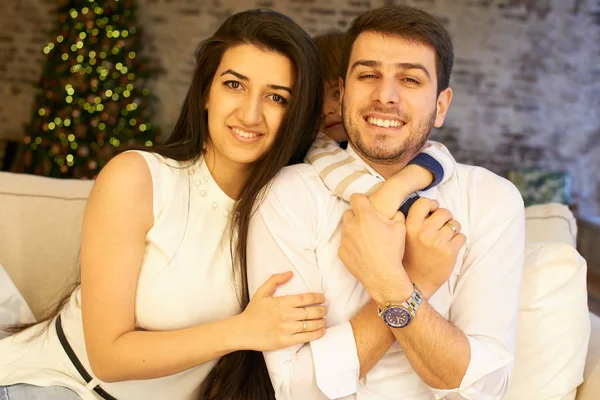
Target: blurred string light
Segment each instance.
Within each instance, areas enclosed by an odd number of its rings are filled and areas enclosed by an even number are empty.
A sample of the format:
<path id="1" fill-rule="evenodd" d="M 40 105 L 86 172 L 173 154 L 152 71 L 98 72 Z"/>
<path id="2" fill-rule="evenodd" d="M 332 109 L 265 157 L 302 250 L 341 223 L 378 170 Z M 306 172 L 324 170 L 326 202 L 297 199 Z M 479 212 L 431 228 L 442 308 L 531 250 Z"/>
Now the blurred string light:
<path id="1" fill-rule="evenodd" d="M 124 144 L 138 143 L 149 147 L 153 146 L 159 131 L 150 123 L 153 99 L 145 85 L 150 75 L 147 60 L 139 56 L 141 44 L 140 38 L 136 35 L 137 11 L 135 0 L 115 0 L 104 2 L 93 0 L 58 0 L 59 6 L 58 20 L 52 40 L 41 49 L 46 56 L 43 74 L 39 84 L 41 90 L 36 98 L 31 120 L 27 127 L 24 143 L 27 147 L 25 158 L 26 172 L 62 177 L 94 177 L 111 156 L 114 148 Z"/>

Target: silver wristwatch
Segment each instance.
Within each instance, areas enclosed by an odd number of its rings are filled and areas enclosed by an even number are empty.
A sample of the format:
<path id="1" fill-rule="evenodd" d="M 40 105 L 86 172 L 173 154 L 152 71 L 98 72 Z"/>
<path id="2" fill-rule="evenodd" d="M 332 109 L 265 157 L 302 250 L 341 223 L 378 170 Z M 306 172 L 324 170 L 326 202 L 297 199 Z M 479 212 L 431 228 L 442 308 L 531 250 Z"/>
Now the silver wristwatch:
<path id="1" fill-rule="evenodd" d="M 378 314 L 384 321 L 387 325 L 393 328 L 403 328 L 409 325 L 413 318 L 414 318 L 419 307 L 422 302 L 423 298 L 422 294 L 417 287 L 413 284 L 414 289 L 411 295 L 407 300 L 400 304 L 389 302 L 386 303 L 383 309 L 378 308 Z"/>

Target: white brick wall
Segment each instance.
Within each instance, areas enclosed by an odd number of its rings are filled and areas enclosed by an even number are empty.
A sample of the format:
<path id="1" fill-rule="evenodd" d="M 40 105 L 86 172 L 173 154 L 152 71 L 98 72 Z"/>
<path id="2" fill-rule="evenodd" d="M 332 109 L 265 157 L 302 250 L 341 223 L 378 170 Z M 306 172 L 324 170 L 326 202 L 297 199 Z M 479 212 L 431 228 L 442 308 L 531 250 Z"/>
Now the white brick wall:
<path id="1" fill-rule="evenodd" d="M 514 166 L 568 169 L 574 176 L 575 200 L 585 214 L 600 214 L 600 0 L 414 0 L 397 2 L 420 7 L 443 19 L 455 41 L 456 61 L 452 82 L 454 99 L 446 126 L 433 136 L 449 146 L 459 161 L 481 165 L 500 173 Z M 146 53 L 155 59 L 162 72 L 151 87 L 160 100 L 155 120 L 166 135 L 175 121 L 190 79 L 194 51 L 198 42 L 212 33 L 223 19 L 232 13 L 251 7 L 268 7 L 287 14 L 313 35 L 332 28 L 345 28 L 358 13 L 391 2 L 383 0 L 244 0 L 140 0 L 139 21 L 145 32 Z M 41 50 L 48 39 L 47 32 L 54 26 L 53 4 L 44 0 L 3 0 L 0 27 L 0 138 L 17 138 L 22 137 L 22 126 L 29 117 L 34 92 L 29 82 L 38 80 L 43 59 Z"/>

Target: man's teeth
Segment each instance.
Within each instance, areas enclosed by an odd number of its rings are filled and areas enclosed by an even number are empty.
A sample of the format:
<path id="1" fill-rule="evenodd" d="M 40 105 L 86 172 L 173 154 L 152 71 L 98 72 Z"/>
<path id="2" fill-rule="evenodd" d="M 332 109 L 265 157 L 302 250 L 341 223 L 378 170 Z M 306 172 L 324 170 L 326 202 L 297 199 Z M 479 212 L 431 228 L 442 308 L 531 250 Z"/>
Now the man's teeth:
<path id="1" fill-rule="evenodd" d="M 395 120 L 386 120 L 370 117 L 368 117 L 367 120 L 370 124 L 378 126 L 387 128 L 390 127 L 399 127 L 403 125 L 404 125 L 401 121 Z"/>
<path id="2" fill-rule="evenodd" d="M 253 138 L 259 136 L 261 135 L 257 133 L 252 133 L 240 130 L 241 129 L 236 128 L 232 128 L 233 131 L 238 135 L 245 138 Z"/>

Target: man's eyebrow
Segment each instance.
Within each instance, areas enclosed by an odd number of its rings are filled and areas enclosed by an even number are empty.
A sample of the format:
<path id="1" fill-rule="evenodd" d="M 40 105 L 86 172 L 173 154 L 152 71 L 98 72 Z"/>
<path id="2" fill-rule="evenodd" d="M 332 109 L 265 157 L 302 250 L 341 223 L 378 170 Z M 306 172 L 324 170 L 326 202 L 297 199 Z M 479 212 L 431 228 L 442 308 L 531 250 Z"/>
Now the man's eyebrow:
<path id="1" fill-rule="evenodd" d="M 423 64 L 417 63 L 397 63 L 396 66 L 397 68 L 402 69 L 408 70 L 413 69 L 418 69 L 423 71 L 426 75 L 428 79 L 432 79 L 429 72 Z"/>
<path id="2" fill-rule="evenodd" d="M 220 77 L 224 75 L 229 74 L 233 75 L 241 80 L 245 81 L 249 81 L 249 78 L 244 75 L 237 72 L 231 69 L 227 69 L 227 70 L 220 74 Z M 292 92 L 291 88 L 285 86 L 270 84 L 269 83 L 268 87 L 275 90 L 282 90 L 286 91 L 291 94 L 292 94 Z"/>
<path id="3" fill-rule="evenodd" d="M 350 69 L 350 72 L 359 66 L 363 66 L 373 68 L 380 67 L 381 65 L 382 64 L 378 61 L 372 60 L 367 60 L 361 59 L 353 63 Z"/>
<path id="4" fill-rule="evenodd" d="M 402 63 L 396 63 L 395 66 L 400 69 L 406 69 L 404 70 L 414 69 L 418 69 L 423 71 L 426 75 L 428 79 L 431 79 L 430 73 L 424 65 L 419 63 L 413 63 L 406 62 Z M 363 66 L 371 68 L 380 68 L 382 64 L 378 61 L 372 60 L 367 60 L 361 59 L 353 63 L 350 69 L 351 72 L 354 69 L 359 66 Z"/>

